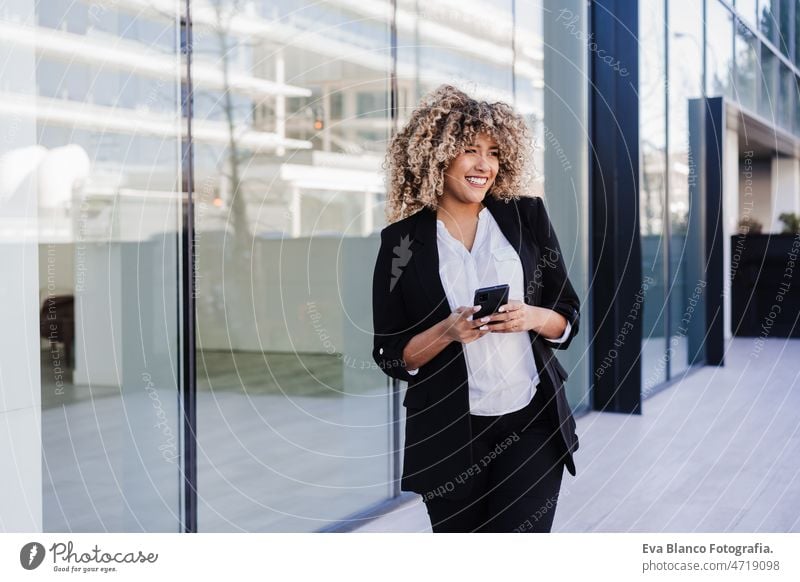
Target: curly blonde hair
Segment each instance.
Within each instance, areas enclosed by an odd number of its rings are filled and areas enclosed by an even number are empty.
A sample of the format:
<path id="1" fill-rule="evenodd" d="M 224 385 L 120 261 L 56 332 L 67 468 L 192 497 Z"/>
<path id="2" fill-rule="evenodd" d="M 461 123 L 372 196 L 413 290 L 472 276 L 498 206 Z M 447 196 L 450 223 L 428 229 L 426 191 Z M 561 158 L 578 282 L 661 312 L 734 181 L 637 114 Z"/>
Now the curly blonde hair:
<path id="1" fill-rule="evenodd" d="M 506 103 L 479 101 L 450 85 L 445 84 L 426 95 L 412 113 L 408 122 L 403 129 L 393 136 L 388 147 L 384 164 L 387 181 L 386 217 L 389 224 L 411 215 L 424 207 L 437 209 L 438 197 L 443 194 L 444 172 L 452 161 L 470 145 L 477 134 L 484 133 L 494 138 L 499 148 L 499 172 L 488 193 L 496 199 L 507 200 L 519 197 L 528 187 L 533 176 L 531 135 L 525 120 Z"/>

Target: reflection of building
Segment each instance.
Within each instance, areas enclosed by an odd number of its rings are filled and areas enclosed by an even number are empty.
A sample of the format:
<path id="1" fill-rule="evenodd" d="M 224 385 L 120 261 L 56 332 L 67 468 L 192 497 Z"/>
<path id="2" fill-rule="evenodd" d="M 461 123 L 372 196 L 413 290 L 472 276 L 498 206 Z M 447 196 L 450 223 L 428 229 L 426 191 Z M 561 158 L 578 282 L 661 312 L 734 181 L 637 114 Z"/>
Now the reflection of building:
<path id="1" fill-rule="evenodd" d="M 593 259 L 598 277 L 619 280 L 614 296 L 594 292 L 597 317 L 608 315 L 593 347 L 596 361 L 613 348 L 618 353 L 619 369 L 599 380 L 595 389 L 595 406 L 623 412 L 639 412 L 642 398 L 702 364 L 723 364 L 727 338 L 742 333 L 743 315 L 731 306 L 748 304 L 746 319 L 760 319 L 759 311 L 776 300 L 758 295 L 762 286 L 772 297 L 780 275 L 777 265 L 786 263 L 789 255 L 760 256 L 761 262 L 774 267 L 736 290 L 731 288 L 731 278 L 751 277 L 751 265 L 738 264 L 749 254 L 734 245 L 749 246 L 738 234 L 740 221 L 763 223 L 765 232 L 779 233 L 781 212 L 800 213 L 800 103 L 797 90 L 800 59 L 800 3 L 759 1 L 733 2 L 710 0 L 702 3 L 685 0 L 644 0 L 638 3 L 638 13 L 620 14 L 625 25 L 598 27 L 599 44 L 602 48 L 614 32 L 629 40 L 613 47 L 627 59 L 638 55 L 638 88 L 599 65 L 595 74 L 596 97 L 615 109 L 629 97 L 639 104 L 639 118 L 634 125 L 623 116 L 619 125 L 607 125 L 601 114 L 594 135 L 610 130 L 621 135 L 620 147 L 601 149 L 596 169 L 623 178 L 614 182 L 595 175 L 596 204 L 611 204 L 620 215 L 594 222 L 595 229 L 628 223 L 610 244 L 596 249 Z M 633 304 L 641 313 L 641 351 L 637 341 L 618 346 L 613 331 L 624 324 Z M 635 180 L 629 181 L 632 157 L 639 160 Z M 788 326 L 775 323 L 771 334 L 784 334 Z M 603 326 L 613 330 L 604 335 Z"/>
<path id="2" fill-rule="evenodd" d="M 370 281 L 386 193 L 380 168 L 387 141 L 425 92 L 447 81 L 483 98 L 510 101 L 529 119 L 536 140 L 537 194 L 544 193 L 574 284 L 584 298 L 583 349 L 558 355 L 571 374 L 567 392 L 577 413 L 593 407 L 638 412 L 642 398 L 696 363 L 712 362 L 722 336 L 703 285 L 701 306 L 685 321 L 699 283 L 722 286 L 727 245 L 706 237 L 717 199 L 726 241 L 745 211 L 774 232 L 780 211 L 798 211 L 799 102 L 794 84 L 800 48 L 795 29 L 795 3 L 752 3 L 754 14 L 709 0 L 703 29 L 702 4 L 689 0 L 643 0 L 613 26 L 578 0 L 533 2 L 504 0 L 368 1 L 191 0 L 192 65 L 182 58 L 191 32 L 182 23 L 183 3 L 170 0 L 52 1 L 15 0 L 0 12 L 0 56 L 9 64 L 0 79 L 0 192 L 3 264 L 21 276 L 0 297 L 20 310 L 7 315 L 1 341 L 4 385 L 26 387 L 9 395 L 0 418 L 17 428 L 8 449 L 37 462 L 17 465 L 20 487 L 0 497 L 0 515 L 9 530 L 287 531 L 343 528 L 397 500 L 403 414 L 395 388 L 374 367 L 370 354 Z M 624 41 L 607 51 L 626 72 L 599 59 L 610 30 Z M 638 330 L 619 348 L 617 331 L 632 312 Z M 595 373 L 612 348 L 620 354 L 602 380 Z M 191 183 L 194 223 L 183 222 Z M 709 139 L 721 127 L 721 162 Z M 182 413 L 195 400 L 196 427 Z M 193 110 L 190 124 L 184 99 L 191 89 Z M 47 318 L 58 321 L 57 334 L 48 335 Z M 197 324 L 187 325 L 191 297 Z M 62 336 L 75 324 L 71 343 Z"/>

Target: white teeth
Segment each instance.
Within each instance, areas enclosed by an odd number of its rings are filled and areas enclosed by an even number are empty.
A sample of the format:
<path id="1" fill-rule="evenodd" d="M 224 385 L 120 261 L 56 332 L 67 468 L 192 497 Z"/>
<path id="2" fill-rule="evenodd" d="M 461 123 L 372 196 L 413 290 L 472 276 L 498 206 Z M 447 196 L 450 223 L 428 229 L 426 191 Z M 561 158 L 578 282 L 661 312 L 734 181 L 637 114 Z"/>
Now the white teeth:
<path id="1" fill-rule="evenodd" d="M 467 177 L 466 180 L 476 185 L 483 185 L 487 182 L 487 178 L 477 178 Z"/>

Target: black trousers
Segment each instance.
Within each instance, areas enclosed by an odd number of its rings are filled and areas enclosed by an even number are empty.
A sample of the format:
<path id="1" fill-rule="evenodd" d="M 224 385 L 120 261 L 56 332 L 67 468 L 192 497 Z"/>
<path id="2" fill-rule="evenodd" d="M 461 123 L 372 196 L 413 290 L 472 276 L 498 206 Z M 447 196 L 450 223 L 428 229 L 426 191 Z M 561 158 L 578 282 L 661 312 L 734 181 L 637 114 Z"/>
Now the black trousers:
<path id="1" fill-rule="evenodd" d="M 551 530 L 561 484 L 566 452 L 554 416 L 544 405 L 543 393 L 541 388 L 525 408 L 508 414 L 497 416 L 470 416 L 473 438 L 473 465 L 453 481 L 455 487 L 471 488 L 466 498 L 458 499 L 435 497 L 425 501 L 433 532 L 547 532 Z"/>

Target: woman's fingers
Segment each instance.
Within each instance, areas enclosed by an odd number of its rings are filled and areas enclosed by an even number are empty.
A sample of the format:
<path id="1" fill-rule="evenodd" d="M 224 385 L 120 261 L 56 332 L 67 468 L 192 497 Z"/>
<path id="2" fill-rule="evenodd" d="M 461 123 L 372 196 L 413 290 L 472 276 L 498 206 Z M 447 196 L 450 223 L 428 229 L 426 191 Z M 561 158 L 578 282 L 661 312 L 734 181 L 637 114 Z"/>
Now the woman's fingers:
<path id="1" fill-rule="evenodd" d="M 508 313 L 499 314 L 496 320 L 498 322 L 491 325 L 491 331 L 505 333 L 512 332 L 523 331 L 523 320 L 521 312 L 517 311 L 513 311 Z"/>
<path id="2" fill-rule="evenodd" d="M 503 313 L 504 312 L 511 312 L 516 311 L 522 308 L 524 304 L 522 301 L 516 300 L 511 300 L 506 304 L 499 308 L 499 312 Z"/>

